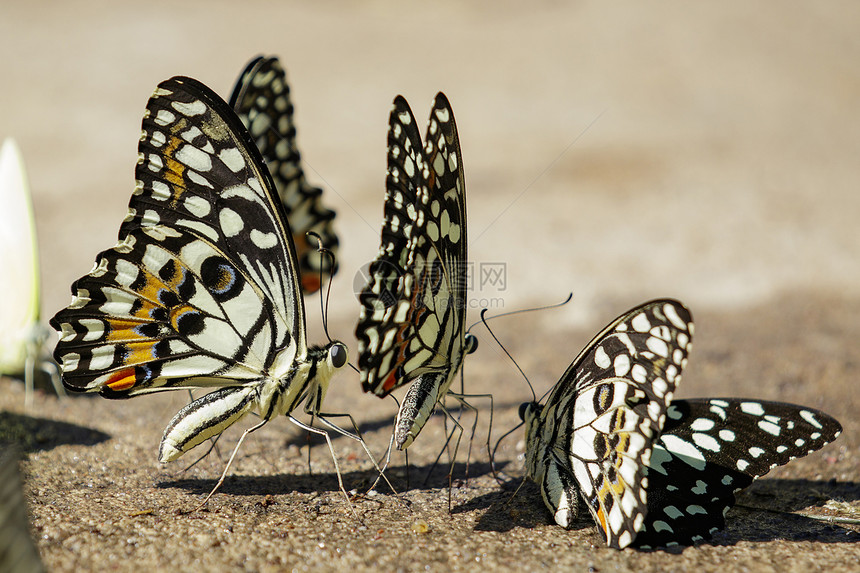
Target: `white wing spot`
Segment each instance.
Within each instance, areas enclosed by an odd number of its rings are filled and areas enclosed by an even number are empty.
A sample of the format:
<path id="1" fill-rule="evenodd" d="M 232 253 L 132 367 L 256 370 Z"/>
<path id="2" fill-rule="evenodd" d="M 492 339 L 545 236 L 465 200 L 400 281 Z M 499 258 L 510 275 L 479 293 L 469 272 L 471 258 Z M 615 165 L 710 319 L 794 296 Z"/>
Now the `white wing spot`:
<path id="1" fill-rule="evenodd" d="M 218 154 L 219 159 L 232 171 L 235 173 L 241 171 L 245 166 L 245 162 L 240 151 L 236 148 L 226 148 Z"/>
<path id="2" fill-rule="evenodd" d="M 211 157 L 206 153 L 190 145 L 184 145 L 175 152 L 175 158 L 180 162 L 200 172 L 207 172 L 212 168 Z"/>
<path id="3" fill-rule="evenodd" d="M 634 317 L 631 321 L 631 325 L 635 331 L 643 333 L 648 332 L 651 328 L 651 326 L 646 315 L 644 313 L 640 313 Z"/>
<path id="4" fill-rule="evenodd" d="M 243 230 L 244 226 L 244 221 L 238 213 L 228 208 L 223 208 L 219 214 L 219 221 L 223 232 L 226 237 L 233 237 Z"/>
<path id="5" fill-rule="evenodd" d="M 753 458 L 757 458 L 764 454 L 765 450 L 762 449 L 757 447 L 750 447 L 748 451 Z"/>
<path id="6" fill-rule="evenodd" d="M 707 418 L 697 418 L 690 426 L 692 430 L 700 432 L 705 432 L 709 431 L 713 429 L 715 425 L 714 421 Z"/>
<path id="7" fill-rule="evenodd" d="M 776 424 L 766 420 L 760 420 L 757 425 L 762 430 L 767 433 L 775 436 L 779 436 L 781 432 L 781 427 Z"/>
<path id="8" fill-rule="evenodd" d="M 594 361 L 597 366 L 603 369 L 607 369 L 611 365 L 611 361 L 605 350 L 601 345 L 595 350 L 595 354 Z"/>
<path id="9" fill-rule="evenodd" d="M 813 413 L 807 410 L 802 410 L 798 413 L 803 419 L 818 429 L 822 429 L 822 426 L 815 417 Z"/>
<path id="10" fill-rule="evenodd" d="M 620 354 L 615 358 L 614 363 L 615 375 L 619 377 L 624 377 L 629 372 L 630 368 L 630 362 L 629 357 L 625 354 Z"/>
<path id="11" fill-rule="evenodd" d="M 715 452 L 719 452 L 721 448 L 718 441 L 710 435 L 702 433 L 693 433 L 692 438 L 696 445 L 703 449 Z"/>
<path id="12" fill-rule="evenodd" d="M 186 209 L 192 214 L 198 217 L 203 217 L 207 215 L 211 212 L 211 204 L 205 199 L 196 195 L 187 195 L 184 200 L 183 203 Z"/>
<path id="13" fill-rule="evenodd" d="M 660 356 L 665 358 L 668 357 L 669 350 L 668 346 L 665 341 L 659 339 L 655 337 L 649 337 L 646 342 L 646 347 L 651 351 Z"/>
<path id="14" fill-rule="evenodd" d="M 178 112 L 188 117 L 190 117 L 202 114 L 206 111 L 206 105 L 200 99 L 187 103 L 175 101 L 171 102 L 171 106 Z"/>
<path id="15" fill-rule="evenodd" d="M 700 451 L 692 444 L 675 435 L 664 435 L 659 438 L 670 453 L 695 469 L 702 470 L 705 468 L 706 464 L 704 457 Z"/>
<path id="16" fill-rule="evenodd" d="M 764 410 L 761 404 L 756 402 L 741 402 L 740 407 L 741 411 L 748 414 L 758 416 L 764 415 Z"/>
<path id="17" fill-rule="evenodd" d="M 718 436 L 724 441 L 729 442 L 733 442 L 736 438 L 734 431 L 727 429 L 723 429 L 719 431 Z"/>
<path id="18" fill-rule="evenodd" d="M 171 112 L 165 109 L 160 109 L 156 115 L 154 119 L 155 123 L 159 125 L 164 126 L 171 124 L 176 120 L 176 116 Z"/>
<path id="19" fill-rule="evenodd" d="M 266 249 L 274 247 L 278 244 L 278 236 L 274 233 L 268 233 L 262 232 L 254 228 L 250 233 L 251 241 L 258 247 L 262 249 Z"/>
<path id="20" fill-rule="evenodd" d="M 686 330 L 687 329 L 687 325 L 685 321 L 681 319 L 676 310 L 675 306 L 671 304 L 665 304 L 663 307 L 663 312 L 667 319 L 668 318 L 671 323 L 678 328 Z"/>
<path id="21" fill-rule="evenodd" d="M 736 463 L 736 467 L 741 471 L 745 471 L 748 466 L 749 466 L 749 462 L 743 459 L 738 459 Z"/>
<path id="22" fill-rule="evenodd" d="M 707 483 L 702 480 L 697 480 L 695 486 L 690 490 L 694 493 L 698 495 L 705 495 L 707 492 Z"/>

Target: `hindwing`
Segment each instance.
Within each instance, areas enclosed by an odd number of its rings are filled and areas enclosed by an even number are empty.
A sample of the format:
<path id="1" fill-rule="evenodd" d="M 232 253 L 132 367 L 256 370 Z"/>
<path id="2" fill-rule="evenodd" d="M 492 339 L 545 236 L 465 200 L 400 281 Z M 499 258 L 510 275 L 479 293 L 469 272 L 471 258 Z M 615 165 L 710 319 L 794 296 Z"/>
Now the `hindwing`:
<path id="1" fill-rule="evenodd" d="M 842 430 L 838 421 L 823 412 L 791 404 L 733 398 L 674 400 L 669 408 L 663 432 L 653 450 L 647 467 L 648 489 L 648 510 L 645 520 L 636 537 L 635 545 L 650 547 L 692 543 L 707 538 L 725 526 L 725 513 L 735 504 L 735 494 L 775 467 L 811 453 L 836 439 Z"/>

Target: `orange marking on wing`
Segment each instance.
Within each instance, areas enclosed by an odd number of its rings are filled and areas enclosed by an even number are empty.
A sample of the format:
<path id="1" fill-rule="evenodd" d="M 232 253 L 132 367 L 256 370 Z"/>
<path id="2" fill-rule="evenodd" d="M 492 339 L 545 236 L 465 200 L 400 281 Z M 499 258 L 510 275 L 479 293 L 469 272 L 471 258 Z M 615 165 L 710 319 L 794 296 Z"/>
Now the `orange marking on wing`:
<path id="1" fill-rule="evenodd" d="M 123 391 L 129 389 L 135 385 L 136 379 L 133 368 L 127 368 L 119 371 L 113 374 L 108 380 L 105 385 L 115 391 Z"/>
<path id="2" fill-rule="evenodd" d="M 179 328 L 178 323 L 179 319 L 184 315 L 188 313 L 194 313 L 199 312 L 194 307 L 187 305 L 175 307 L 170 310 L 170 323 L 173 329 L 177 332 L 179 332 Z"/>
<path id="3" fill-rule="evenodd" d="M 385 381 L 383 385 L 383 390 L 387 392 L 391 391 L 394 387 L 396 383 L 396 378 L 395 373 L 393 370 L 388 376 Z"/>
<path id="4" fill-rule="evenodd" d="M 164 152 L 165 164 L 165 179 L 173 185 L 173 194 L 172 201 L 174 206 L 185 189 L 184 180 L 184 176 L 185 166 L 174 158 L 175 151 L 183 141 L 179 138 L 172 135 Z"/>
<path id="5" fill-rule="evenodd" d="M 604 532 L 608 533 L 605 515 L 602 506 L 594 513 L 598 519 L 600 525 Z"/>

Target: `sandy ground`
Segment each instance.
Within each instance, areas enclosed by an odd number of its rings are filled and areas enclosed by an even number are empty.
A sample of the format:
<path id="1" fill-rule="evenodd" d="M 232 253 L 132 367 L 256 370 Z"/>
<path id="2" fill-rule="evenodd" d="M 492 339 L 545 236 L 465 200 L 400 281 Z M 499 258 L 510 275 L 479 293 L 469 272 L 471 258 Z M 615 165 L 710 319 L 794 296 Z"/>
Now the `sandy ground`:
<path id="1" fill-rule="evenodd" d="M 697 324 L 696 343 L 680 396 L 744 396 L 791 401 L 826 410 L 846 428 L 836 444 L 768 474 L 741 498 L 746 507 L 856 517 L 860 509 L 860 349 L 860 232 L 857 228 L 860 142 L 860 6 L 852 2 L 732 2 L 699 6 L 542 2 L 527 9 L 514 2 L 414 5 L 382 1 L 366 3 L 149 3 L 116 7 L 88 1 L 62 4 L 7 2 L 0 7 L 0 137 L 16 136 L 27 163 L 37 216 L 46 319 L 68 302 L 70 282 L 88 271 L 97 252 L 113 244 L 131 192 L 141 113 L 157 82 L 178 74 L 195 76 L 226 96 L 245 62 L 258 53 L 279 54 L 290 76 L 303 155 L 312 181 L 325 186 L 327 203 L 338 210 L 342 270 L 333 284 L 331 331 L 354 348 L 354 273 L 375 255 L 382 211 L 387 115 L 392 97 L 401 92 L 422 119 L 436 90 L 446 91 L 460 128 L 468 186 L 470 253 L 478 272 L 504 265 L 506 283 L 476 283 L 474 305 L 509 310 L 575 297 L 566 308 L 497 321 L 495 328 L 541 394 L 552 385 L 584 343 L 609 320 L 636 303 L 661 295 L 681 298 L 692 308 Z M 239 432 L 228 432 L 219 451 L 188 471 L 156 463 L 157 443 L 168 420 L 188 400 L 184 393 L 120 402 L 37 393 L 33 410 L 25 411 L 21 383 L 0 380 L 1 435 L 23 445 L 24 488 L 41 557 L 51 570 L 153 569 L 342 570 L 554 569 L 631 570 L 859 570 L 859 528 L 744 507 L 730 511 L 728 528 L 711 543 L 677 552 L 644 553 L 605 549 L 591 522 L 569 532 L 550 524 L 536 488 L 528 484 L 509 502 L 522 474 L 522 433 L 504 441 L 498 459 L 510 481 L 499 488 L 487 465 L 488 402 L 482 400 L 468 477 L 453 488 L 449 514 L 443 470 L 423 479 L 445 439 L 442 419 L 433 419 L 410 451 L 411 491 L 356 499 L 352 514 L 341 496 L 325 444 L 312 443 L 309 474 L 305 434 L 281 419 L 248 438 L 226 483 L 205 512 L 185 514 L 212 487 Z M 531 392 L 481 329 L 481 347 L 466 365 L 466 388 L 495 395 L 493 436 L 514 427 L 517 407 Z M 387 443 L 394 404 L 362 394 L 355 375 L 345 373 L 333 383 L 328 409 L 354 412 L 371 448 L 379 456 Z M 365 489 L 375 474 L 357 443 L 335 439 L 347 488 Z M 309 301 L 310 340 L 322 340 L 316 296 Z M 405 461 L 395 456 L 390 474 L 397 489 L 405 489 Z"/>

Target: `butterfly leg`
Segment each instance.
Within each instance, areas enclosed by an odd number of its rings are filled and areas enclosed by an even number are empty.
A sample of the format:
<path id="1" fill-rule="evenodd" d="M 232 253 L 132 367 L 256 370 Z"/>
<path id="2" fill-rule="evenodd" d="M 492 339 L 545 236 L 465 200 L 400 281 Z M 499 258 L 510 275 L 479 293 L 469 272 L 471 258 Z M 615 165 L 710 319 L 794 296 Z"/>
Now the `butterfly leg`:
<path id="1" fill-rule="evenodd" d="M 210 438 L 210 445 L 208 449 L 200 456 L 193 462 L 183 469 L 181 473 L 185 473 L 204 459 L 214 450 L 215 450 L 219 458 L 223 461 L 219 451 L 216 449 L 217 443 L 220 438 L 223 434 L 219 434 Z"/>
<path id="2" fill-rule="evenodd" d="M 40 369 L 48 375 L 51 381 L 53 387 L 57 395 L 61 398 L 67 397 L 67 394 L 61 382 L 60 373 L 58 364 L 52 360 L 47 359 L 40 362 Z"/>
<path id="3" fill-rule="evenodd" d="M 210 499 L 223 483 L 226 477 L 228 471 L 241 445 L 246 437 L 251 433 L 266 424 L 269 420 L 264 420 L 259 423 L 245 430 L 235 446 L 231 455 L 218 481 L 214 487 L 206 497 L 203 502 L 193 509 L 191 513 L 197 511 L 206 505 Z"/>
<path id="4" fill-rule="evenodd" d="M 357 521 L 361 522 L 360 518 L 356 512 L 350 500 L 349 495 L 345 489 L 336 455 L 333 447 L 329 433 L 324 430 L 305 424 L 291 415 L 287 415 L 288 419 L 297 426 L 307 431 L 324 437 L 326 441 L 335 467 L 339 488 L 344 495 L 348 506 L 352 512 Z"/>
<path id="5" fill-rule="evenodd" d="M 494 403 L 492 394 L 469 394 L 455 393 L 449 391 L 448 395 L 459 401 L 462 406 L 474 412 L 475 418 L 471 430 L 469 446 L 466 465 L 466 479 L 468 480 L 469 467 L 470 463 L 472 444 L 477 426 L 479 413 L 478 409 L 469 403 L 468 400 L 479 398 L 488 399 L 490 403 L 489 425 L 486 444 L 488 455 L 492 454 L 491 453 L 490 445 L 493 420 Z M 491 456 L 490 461 L 494 479 L 496 476 L 494 462 Z"/>
<path id="6" fill-rule="evenodd" d="M 380 477 L 386 482 L 393 493 L 397 493 L 393 486 L 384 473 L 384 469 L 380 469 L 378 463 L 363 438 L 353 417 L 347 413 L 319 413 L 318 416 L 321 422 L 331 429 L 344 436 L 359 442 L 362 446 L 368 457 L 372 462 L 375 469 Z M 344 418 L 348 418 L 354 430 L 354 434 L 347 431 L 328 420 L 327 418 Z M 389 444 L 389 453 L 391 448 Z M 374 484 L 378 481 L 378 477 Z"/>
<path id="7" fill-rule="evenodd" d="M 31 352 L 28 352 L 25 361 L 24 372 L 25 394 L 25 410 L 29 410 L 32 408 L 34 388 L 35 366 L 34 356 L 32 356 Z"/>

